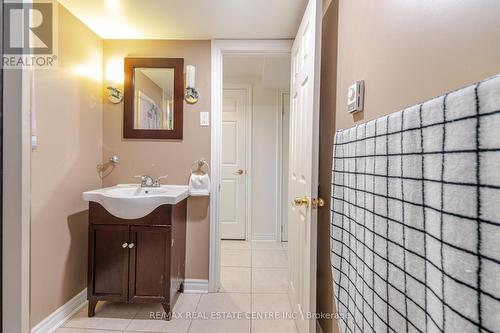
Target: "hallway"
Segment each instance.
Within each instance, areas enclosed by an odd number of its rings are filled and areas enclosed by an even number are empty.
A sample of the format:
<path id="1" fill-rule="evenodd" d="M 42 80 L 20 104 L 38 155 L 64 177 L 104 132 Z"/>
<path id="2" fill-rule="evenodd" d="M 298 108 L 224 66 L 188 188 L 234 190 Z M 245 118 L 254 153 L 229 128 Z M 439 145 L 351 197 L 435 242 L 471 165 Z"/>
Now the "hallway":
<path id="1" fill-rule="evenodd" d="M 252 332 L 256 333 L 260 332 L 289 333 L 296 332 L 295 324 L 291 316 L 291 307 L 287 295 L 288 276 L 287 243 L 231 241 L 223 240 L 221 244 L 221 283 L 220 294 L 225 295 L 220 297 L 228 300 L 241 297 L 247 301 L 247 309 L 241 308 L 241 312 L 251 308 L 252 316 L 249 322 Z M 273 315 L 275 319 L 256 319 L 255 316 L 265 316 Z M 242 325 L 238 330 L 233 330 L 240 332 L 247 331 L 247 327 Z M 221 311 L 237 311 L 228 308 Z"/>

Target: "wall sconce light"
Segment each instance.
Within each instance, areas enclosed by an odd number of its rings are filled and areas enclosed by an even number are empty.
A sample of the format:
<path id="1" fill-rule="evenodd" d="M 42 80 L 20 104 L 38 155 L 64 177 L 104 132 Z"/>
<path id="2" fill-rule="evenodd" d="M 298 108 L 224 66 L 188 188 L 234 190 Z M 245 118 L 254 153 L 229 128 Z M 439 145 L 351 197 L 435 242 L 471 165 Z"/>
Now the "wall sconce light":
<path id="1" fill-rule="evenodd" d="M 116 104 L 120 103 L 123 99 L 124 95 L 122 91 L 118 88 L 118 84 L 123 84 L 124 78 L 124 71 L 123 58 L 120 57 L 109 60 L 106 66 L 106 78 L 108 94 L 108 98 L 111 103 Z"/>
<path id="2" fill-rule="evenodd" d="M 187 65 L 186 68 L 186 86 L 185 99 L 188 104 L 194 104 L 198 102 L 199 94 L 195 87 L 195 67 L 192 65 Z"/>
<path id="3" fill-rule="evenodd" d="M 111 103 L 116 104 L 120 103 L 123 99 L 123 92 L 120 91 L 116 86 L 110 85 L 107 88 L 109 93 L 108 98 Z"/>

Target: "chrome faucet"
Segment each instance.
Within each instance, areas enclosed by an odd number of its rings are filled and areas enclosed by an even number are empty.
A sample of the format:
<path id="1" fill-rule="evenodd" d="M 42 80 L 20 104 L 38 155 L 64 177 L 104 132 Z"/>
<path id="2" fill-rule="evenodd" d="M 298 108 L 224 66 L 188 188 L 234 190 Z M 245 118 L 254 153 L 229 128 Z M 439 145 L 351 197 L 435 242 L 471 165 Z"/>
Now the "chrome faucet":
<path id="1" fill-rule="evenodd" d="M 146 175 L 138 175 L 134 177 L 136 178 L 140 178 L 141 180 L 141 187 L 160 187 L 161 185 L 160 179 L 165 179 L 169 176 L 167 175 L 161 176 L 155 179 L 153 177 Z"/>

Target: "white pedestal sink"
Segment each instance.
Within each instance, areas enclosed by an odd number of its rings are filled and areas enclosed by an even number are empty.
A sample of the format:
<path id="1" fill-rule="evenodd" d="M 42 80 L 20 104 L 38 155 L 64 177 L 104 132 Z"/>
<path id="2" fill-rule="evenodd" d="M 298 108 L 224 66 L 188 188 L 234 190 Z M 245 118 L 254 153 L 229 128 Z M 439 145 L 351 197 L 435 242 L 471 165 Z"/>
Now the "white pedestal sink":
<path id="1" fill-rule="evenodd" d="M 159 206 L 166 204 L 174 205 L 185 199 L 189 196 L 188 186 L 172 185 L 163 185 L 159 187 L 141 187 L 137 184 L 120 184 L 115 186 L 84 192 L 83 195 L 84 200 L 89 201 L 96 202 L 102 205 L 108 212 L 117 217 L 125 219 L 136 219 L 146 216 Z"/>

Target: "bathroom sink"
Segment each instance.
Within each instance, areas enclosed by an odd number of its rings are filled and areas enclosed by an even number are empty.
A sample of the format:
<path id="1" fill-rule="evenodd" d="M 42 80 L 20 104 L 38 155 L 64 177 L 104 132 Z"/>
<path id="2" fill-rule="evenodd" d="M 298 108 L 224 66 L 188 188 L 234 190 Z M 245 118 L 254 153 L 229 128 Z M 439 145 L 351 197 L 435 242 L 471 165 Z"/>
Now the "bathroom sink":
<path id="1" fill-rule="evenodd" d="M 134 219 L 144 217 L 161 205 L 167 204 L 174 205 L 185 199 L 189 196 L 188 186 L 166 185 L 159 187 L 141 187 L 136 184 L 121 184 L 116 186 L 89 191 L 83 193 L 84 200 L 89 201 L 96 202 L 100 204 L 110 213 L 115 216 L 126 219 Z"/>

